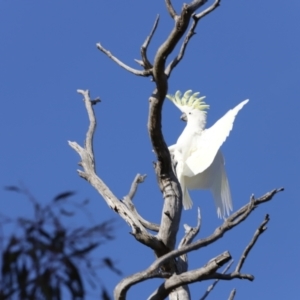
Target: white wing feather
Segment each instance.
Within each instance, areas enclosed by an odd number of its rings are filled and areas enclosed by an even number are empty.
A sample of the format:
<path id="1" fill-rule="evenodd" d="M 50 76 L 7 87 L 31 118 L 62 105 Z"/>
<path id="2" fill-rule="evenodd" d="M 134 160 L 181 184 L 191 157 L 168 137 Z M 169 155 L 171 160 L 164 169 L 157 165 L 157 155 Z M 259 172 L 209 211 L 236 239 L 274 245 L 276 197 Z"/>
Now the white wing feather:
<path id="1" fill-rule="evenodd" d="M 223 156 L 220 150 L 219 150 L 212 163 L 205 171 L 196 175 L 189 177 L 184 175 L 184 188 L 192 190 L 198 189 L 209 190 L 212 192 L 215 204 L 217 211 L 218 217 L 224 218 L 227 213 L 228 216 L 232 208 L 232 203 L 230 189 L 225 169 Z M 188 202 L 188 196 L 186 196 L 186 202 Z"/>
<path id="2" fill-rule="evenodd" d="M 180 151 L 176 149 L 175 145 L 169 147 L 169 150 L 172 155 L 174 155 L 174 160 L 176 163 L 176 175 L 180 184 L 182 192 L 183 205 L 184 209 L 188 209 L 192 208 L 193 203 L 191 199 L 188 191 L 186 185 L 185 179 L 188 178 L 183 175 L 185 164 L 183 160 L 183 156 Z"/>
<path id="3" fill-rule="evenodd" d="M 220 151 L 219 151 L 214 162 L 216 162 L 218 169 L 215 173 L 215 176 L 214 181 L 211 187 L 211 192 L 212 192 L 217 212 L 219 218 L 225 218 L 225 215 L 229 215 L 233 208 L 232 207 L 232 203 L 230 189 L 225 169 L 224 164 L 224 160 L 223 156 Z"/>
<path id="4" fill-rule="evenodd" d="M 230 110 L 210 128 L 203 131 L 197 142 L 197 149 L 194 149 L 194 152 L 187 158 L 186 163 L 189 168 L 193 173 L 195 175 L 200 173 L 207 169 L 212 163 L 219 149 L 224 142 L 228 136 L 233 126 L 234 121 L 237 114 L 242 108 L 249 100 L 247 99 L 239 104 L 234 108 Z"/>

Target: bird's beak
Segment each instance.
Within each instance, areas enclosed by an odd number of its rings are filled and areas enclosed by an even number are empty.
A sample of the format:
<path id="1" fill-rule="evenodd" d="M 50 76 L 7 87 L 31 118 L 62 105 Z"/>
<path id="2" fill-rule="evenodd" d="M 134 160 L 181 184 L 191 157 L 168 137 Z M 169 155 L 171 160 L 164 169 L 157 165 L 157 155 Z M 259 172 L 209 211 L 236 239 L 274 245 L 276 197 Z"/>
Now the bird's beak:
<path id="1" fill-rule="evenodd" d="M 187 122 L 187 117 L 185 113 L 183 113 L 180 118 L 182 121 Z"/>

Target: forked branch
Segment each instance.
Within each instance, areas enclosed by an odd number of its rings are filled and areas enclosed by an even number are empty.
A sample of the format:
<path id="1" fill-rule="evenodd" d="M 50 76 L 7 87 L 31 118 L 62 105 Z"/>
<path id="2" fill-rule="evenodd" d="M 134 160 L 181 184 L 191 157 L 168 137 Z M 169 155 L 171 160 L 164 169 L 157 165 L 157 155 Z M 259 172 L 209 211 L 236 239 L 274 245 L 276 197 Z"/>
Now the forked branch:
<path id="1" fill-rule="evenodd" d="M 180 249 L 181 248 L 186 245 L 190 244 L 199 232 L 200 231 L 201 223 L 201 215 L 200 208 L 198 208 L 197 215 L 197 223 L 196 227 L 192 227 L 188 226 L 190 225 L 184 224 L 185 231 L 185 235 L 179 244 L 178 248 Z"/>
<path id="2" fill-rule="evenodd" d="M 184 57 L 185 51 L 190 40 L 196 33 L 195 30 L 200 19 L 207 15 L 216 9 L 220 4 L 221 0 L 215 0 L 215 2 L 210 6 L 202 12 L 198 14 L 194 14 L 192 15 L 193 19 L 193 22 L 187 34 L 186 35 L 184 40 L 180 48 L 180 50 L 177 56 L 171 61 L 167 67 L 165 72 L 168 77 L 169 77 L 172 71 L 178 64 L 182 59 Z M 202 2 L 200 1 L 193 1 L 196 2 Z M 198 5 L 201 3 L 197 4 Z"/>
<path id="3" fill-rule="evenodd" d="M 233 228 L 246 219 L 257 206 L 270 200 L 278 193 L 284 190 L 283 188 L 279 188 L 267 193 L 261 197 L 257 199 L 252 196 L 249 203 L 240 209 L 223 222 L 223 224 L 214 231 L 214 233 L 206 238 L 199 240 L 189 245 L 184 246 L 180 249 L 174 250 L 155 260 L 150 267 L 142 272 L 137 273 L 122 280 L 116 287 L 114 292 L 116 299 L 126 299 L 124 298 L 116 298 L 121 295 L 126 296 L 126 293 L 130 287 L 142 281 L 152 278 L 158 271 L 163 264 L 189 252 L 194 251 L 207 246 L 219 239 L 228 231 Z M 205 279 L 214 279 L 231 280 L 236 278 L 243 279 L 253 280 L 254 276 L 247 274 L 241 274 L 237 269 L 230 274 L 223 274 L 214 272 L 209 274 Z M 260 234 L 257 235 L 249 244 L 246 249 L 249 249 L 248 254 Z M 197 276 L 201 273 L 201 269 L 195 270 L 196 274 L 193 282 L 200 280 Z M 258 231 L 261 232 L 265 225 L 266 220 L 264 220 Z M 177 275 L 183 280 L 185 278 L 183 274 Z M 181 286 L 189 282 L 186 281 L 181 281 Z M 237 264 L 242 266 L 242 263 Z M 244 259 L 242 255 L 241 260 Z M 177 277 L 176 281 L 179 277 Z"/>
<path id="4" fill-rule="evenodd" d="M 241 279 L 254 280 L 254 276 L 250 274 L 245 274 L 240 272 L 243 265 L 251 249 L 252 249 L 258 238 L 266 229 L 266 225 L 269 221 L 269 217 L 270 216 L 266 215 L 265 219 L 256 231 L 252 239 L 245 249 L 234 271 L 230 274 L 226 274 L 226 272 L 229 268 L 233 261 L 229 264 L 222 273 L 215 272 L 225 263 L 231 258 L 230 254 L 226 252 L 211 260 L 203 267 L 195 270 L 189 271 L 179 274 L 173 275 L 169 278 L 153 293 L 149 299 L 154 300 L 162 299 L 166 298 L 171 291 L 176 288 L 180 286 L 189 284 L 194 282 L 207 280 L 212 279 L 216 279 L 210 290 L 215 286 L 220 279 L 224 280 Z M 207 292 L 202 299 L 205 299 L 209 292 Z"/>
<path id="5" fill-rule="evenodd" d="M 162 118 L 161 113 L 165 97 L 168 90 L 168 78 L 170 74 L 166 73 L 166 62 L 169 56 L 173 51 L 188 28 L 191 18 L 199 7 L 206 3 L 206 1 L 192 1 L 190 5 L 184 4 L 180 14 L 174 18 L 175 23 L 173 28 L 169 35 L 159 48 L 156 53 L 153 64 L 153 77 L 156 87 L 149 100 L 150 104 L 149 109 L 148 126 L 148 130 L 154 152 L 157 158 L 156 168 L 155 169 L 159 186 L 163 196 L 164 203 L 160 229 L 158 236 L 169 249 L 174 249 L 181 216 L 182 206 L 182 199 L 181 190 L 177 179 L 173 172 L 170 155 L 162 133 Z M 169 13 L 174 17 L 174 11 L 171 5 L 171 1 L 166 2 Z M 181 56 L 183 56 L 185 45 Z M 180 61 L 180 57 L 176 64 Z M 186 43 L 190 40 L 188 39 Z"/>
<path id="6" fill-rule="evenodd" d="M 158 300 L 165 299 L 172 290 L 176 288 L 185 284 L 188 284 L 204 280 L 206 280 L 208 275 L 214 272 L 221 267 L 231 259 L 231 255 L 227 251 L 210 260 L 206 265 L 201 268 L 183 273 L 179 275 L 175 274 L 169 278 L 162 284 L 160 286 L 147 300 Z"/>
<path id="7" fill-rule="evenodd" d="M 216 279 L 207 289 L 203 296 L 199 299 L 201 300 L 205 300 L 210 293 L 215 287 L 220 280 L 218 279 Z M 223 271 L 222 274 L 226 274 L 229 269 L 233 263 L 233 260 L 231 260 L 227 265 Z"/>
<path id="8" fill-rule="evenodd" d="M 268 213 L 265 217 L 264 221 L 262 223 L 258 228 L 255 233 L 252 239 L 245 249 L 236 267 L 235 271 L 238 272 L 240 271 L 249 253 L 257 241 L 260 235 L 267 229 L 266 225 L 269 221 L 270 219 Z"/>
<path id="9" fill-rule="evenodd" d="M 144 182 L 146 175 L 143 175 L 137 174 L 132 184 L 128 195 L 123 198 L 123 203 L 127 204 L 126 205 L 131 211 L 138 219 L 145 228 L 153 231 L 158 232 L 159 230 L 159 225 L 154 223 L 152 223 L 144 219 L 138 212 L 135 207 L 133 203 L 133 197 L 134 197 L 137 190 L 138 185 L 143 182 Z"/>
<path id="10" fill-rule="evenodd" d="M 136 214 L 131 210 L 111 192 L 107 185 L 97 176 L 95 169 L 93 146 L 93 138 L 96 127 L 96 120 L 93 108 L 94 103 L 90 98 L 89 91 L 80 90 L 76 91 L 83 96 L 90 123 L 86 136 L 85 145 L 83 148 L 75 142 L 68 142 L 71 147 L 80 155 L 81 159 L 80 165 L 84 171 L 78 170 L 79 175 L 90 183 L 101 195 L 107 203 L 109 207 L 119 214 L 121 218 L 123 218 L 128 223 L 132 230 L 132 235 L 140 242 L 157 252 L 165 251 L 165 247 L 162 242 L 148 232 L 140 221 Z M 132 197 L 134 193 L 134 187 L 132 187 L 131 191 Z"/>
<path id="11" fill-rule="evenodd" d="M 152 65 L 147 56 L 147 49 L 156 30 L 159 18 L 157 17 L 150 33 L 141 47 L 141 53 L 142 61 L 137 61 L 145 70 L 138 70 L 130 67 L 114 56 L 98 42 L 97 48 L 124 69 L 136 75 L 145 77 L 152 76 L 155 83 L 155 88 L 149 100 L 148 131 L 157 160 L 155 168 L 159 187 L 162 193 L 164 201 L 161 221 L 161 225 L 151 223 L 143 219 L 136 210 L 133 204 L 133 198 L 136 192 L 138 184 L 144 179 L 141 175 L 137 175 L 127 196 L 121 201 L 114 195 L 100 178 L 96 175 L 93 148 L 93 136 L 96 126 L 96 122 L 92 105 L 98 102 L 90 99 L 88 91 L 77 90 L 84 96 L 84 101 L 89 115 L 90 125 L 86 137 L 85 146 L 81 147 L 76 142 L 69 142 L 70 146 L 80 154 L 83 171 L 79 170 L 79 175 L 90 183 L 102 196 L 110 207 L 120 215 L 131 227 L 132 233 L 138 241 L 153 249 L 157 258 L 148 269 L 123 279 L 114 290 L 115 298 L 125 300 L 128 289 L 138 283 L 153 278 L 166 278 L 165 282 L 151 295 L 149 299 L 162 299 L 168 296 L 174 289 L 193 282 L 211 279 L 230 280 L 236 278 L 254 280 L 252 275 L 239 273 L 245 260 L 261 233 L 265 231 L 268 220 L 268 215 L 256 232 L 253 238 L 244 251 L 234 271 L 229 274 L 216 272 L 219 268 L 231 259 L 229 252 L 225 252 L 211 260 L 204 267 L 187 272 L 187 253 L 207 246 L 219 239 L 227 232 L 245 220 L 257 206 L 272 199 L 274 195 L 284 189 L 276 189 L 257 199 L 251 197 L 250 202 L 233 214 L 218 228 L 209 236 L 192 243 L 193 239 L 199 231 L 201 223 L 199 214 L 197 227 L 193 228 L 187 227 L 186 234 L 179 245 L 179 249 L 174 250 L 181 217 L 182 205 L 182 192 L 178 181 L 173 171 L 170 155 L 162 131 L 162 109 L 165 97 L 168 91 L 168 79 L 172 71 L 183 58 L 188 44 L 194 34 L 199 20 L 213 11 L 220 5 L 221 0 L 215 0 L 213 4 L 197 15 L 195 11 L 205 4 L 208 0 L 195 0 L 188 4 L 184 4 L 180 14 L 177 14 L 170 0 L 165 0 L 167 9 L 175 24 L 170 34 L 157 51 Z M 184 35 L 186 35 L 178 54 L 166 68 L 166 61 Z M 158 232 L 156 236 L 149 233 L 147 229 Z M 188 29 L 191 18 L 193 22 L 189 30 Z"/>
<path id="12" fill-rule="evenodd" d="M 174 19 L 178 16 L 177 15 L 174 8 L 173 7 L 172 2 L 171 4 L 171 0 L 165 0 L 166 6 L 169 13 L 172 18 Z"/>
<path id="13" fill-rule="evenodd" d="M 139 64 L 145 68 L 145 70 L 152 69 L 153 66 L 152 65 L 148 59 L 147 54 L 148 47 L 155 32 L 157 28 L 159 20 L 159 15 L 157 15 L 157 16 L 152 29 L 149 35 L 145 40 L 142 46 L 141 47 L 141 51 L 142 63 Z M 137 59 L 136 61 L 138 62 Z"/>
<path id="14" fill-rule="evenodd" d="M 220 273 L 213 274 L 213 278 L 216 278 L 224 280 L 230 280 L 235 278 L 246 279 L 250 280 L 250 281 L 254 280 L 254 276 L 252 275 L 246 274 L 242 274 L 240 273 L 241 269 L 251 250 L 255 244 L 261 234 L 267 229 L 266 225 L 269 221 L 269 217 L 270 216 L 266 215 L 264 220 L 255 232 L 253 237 L 249 243 L 246 247 L 240 258 L 240 259 L 235 269 L 232 273 L 228 274 L 218 274 Z"/>
<path id="15" fill-rule="evenodd" d="M 131 67 L 127 65 L 120 60 L 116 57 L 108 50 L 103 47 L 100 43 L 97 43 L 96 45 L 99 50 L 105 54 L 116 63 L 123 68 L 133 74 L 139 76 L 147 77 L 151 75 L 151 69 L 147 70 L 138 70 Z"/>

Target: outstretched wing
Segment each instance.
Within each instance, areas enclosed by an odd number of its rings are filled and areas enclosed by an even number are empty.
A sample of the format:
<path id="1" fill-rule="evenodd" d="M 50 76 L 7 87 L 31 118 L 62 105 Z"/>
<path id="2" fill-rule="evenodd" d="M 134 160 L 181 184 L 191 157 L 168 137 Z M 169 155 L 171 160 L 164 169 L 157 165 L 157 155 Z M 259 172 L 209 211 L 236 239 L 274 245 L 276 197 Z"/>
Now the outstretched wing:
<path id="1" fill-rule="evenodd" d="M 213 172 L 215 176 L 214 177 L 213 183 L 211 187 L 211 192 L 212 192 L 217 211 L 218 217 L 221 218 L 225 218 L 226 215 L 229 216 L 232 209 L 232 203 L 230 189 L 225 169 L 224 164 L 224 160 L 223 156 L 220 151 L 219 151 L 214 161 L 215 167 Z"/>
<path id="2" fill-rule="evenodd" d="M 201 173 L 209 167 L 213 161 L 219 149 L 224 142 L 228 136 L 233 126 L 234 121 L 237 114 L 242 108 L 249 100 L 247 99 L 239 104 L 234 108 L 230 110 L 210 128 L 203 131 L 197 142 L 197 149 L 187 158 L 186 163 L 189 168 L 193 173 L 195 175 Z"/>

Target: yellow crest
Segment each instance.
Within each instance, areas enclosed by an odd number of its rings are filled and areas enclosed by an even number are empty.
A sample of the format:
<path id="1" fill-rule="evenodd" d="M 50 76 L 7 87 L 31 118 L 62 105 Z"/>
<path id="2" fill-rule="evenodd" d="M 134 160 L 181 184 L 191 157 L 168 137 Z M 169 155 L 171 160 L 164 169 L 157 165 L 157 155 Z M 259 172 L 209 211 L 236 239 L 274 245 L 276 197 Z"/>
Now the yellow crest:
<path id="1" fill-rule="evenodd" d="M 187 90 L 181 98 L 181 92 L 177 91 L 174 96 L 172 95 L 166 95 L 166 97 L 170 100 L 180 109 L 182 109 L 184 105 L 185 106 L 193 109 L 197 109 L 205 112 L 205 110 L 209 109 L 209 105 L 208 105 L 203 101 L 206 97 L 205 96 L 198 98 L 197 97 L 200 93 L 201 92 L 197 92 L 192 94 L 192 90 L 188 90 L 188 92 Z"/>

